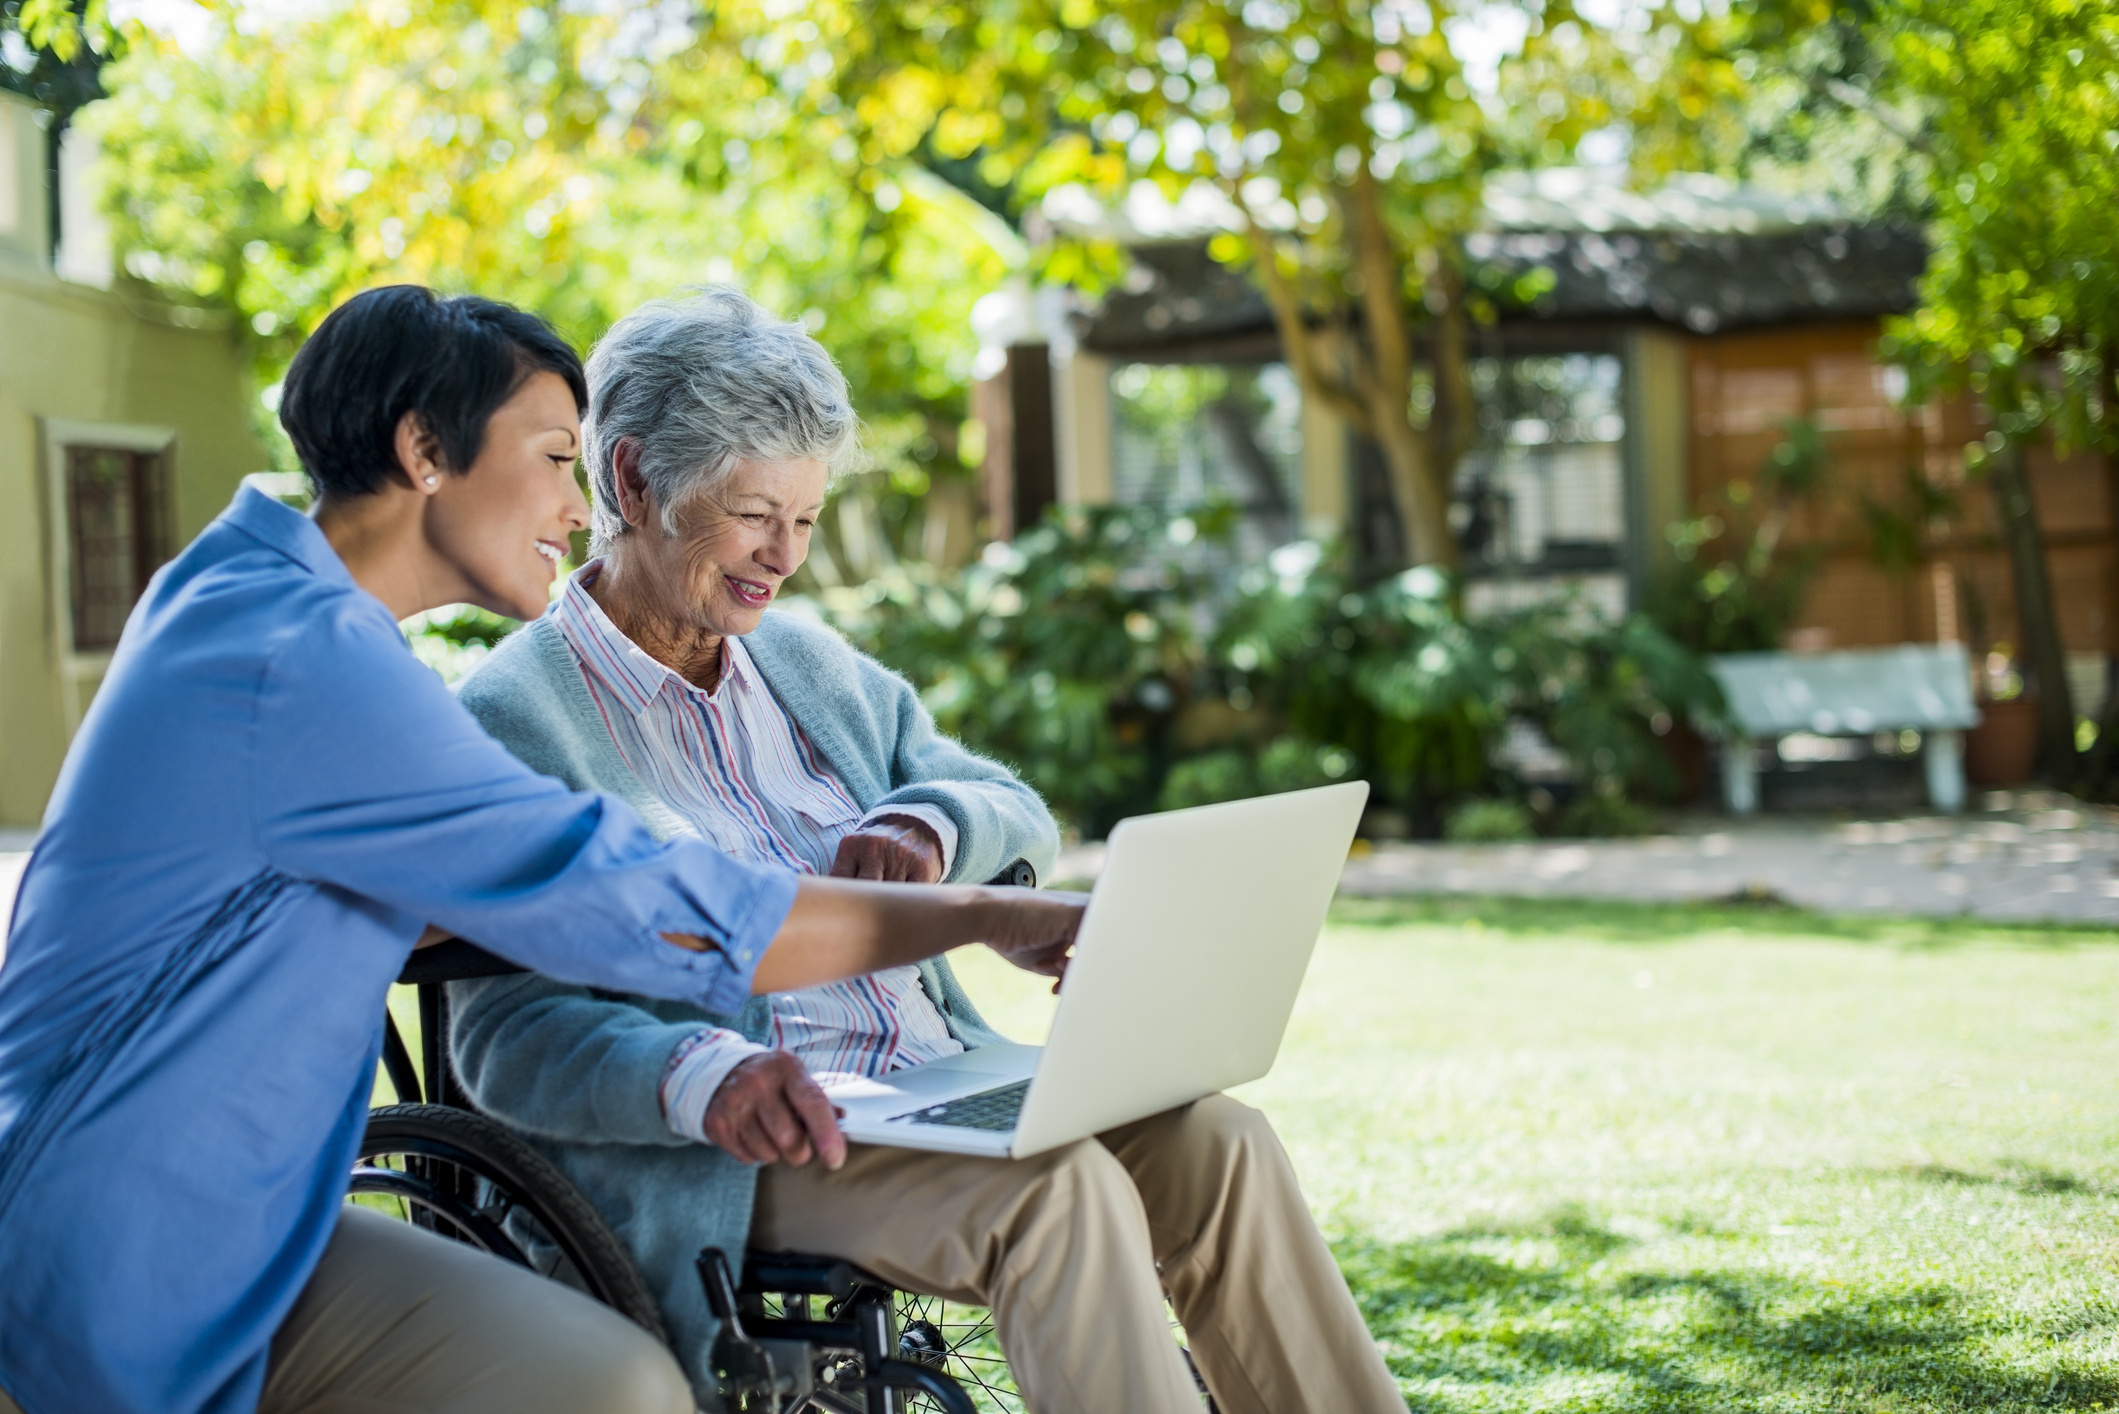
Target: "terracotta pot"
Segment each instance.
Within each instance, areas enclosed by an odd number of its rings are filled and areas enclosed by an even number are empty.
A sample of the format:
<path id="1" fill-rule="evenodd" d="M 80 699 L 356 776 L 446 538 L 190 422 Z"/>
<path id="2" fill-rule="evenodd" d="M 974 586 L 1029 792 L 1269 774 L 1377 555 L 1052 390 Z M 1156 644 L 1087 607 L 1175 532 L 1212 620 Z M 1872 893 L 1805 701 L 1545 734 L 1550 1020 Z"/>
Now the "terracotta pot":
<path id="1" fill-rule="evenodd" d="M 1964 764 L 1970 782 L 1981 787 L 2000 787 L 2018 784 L 2029 779 L 2035 766 L 2038 734 L 2038 701 L 2035 694 L 2027 693 L 2007 701 L 1980 703 L 1981 722 L 1964 736 Z"/>

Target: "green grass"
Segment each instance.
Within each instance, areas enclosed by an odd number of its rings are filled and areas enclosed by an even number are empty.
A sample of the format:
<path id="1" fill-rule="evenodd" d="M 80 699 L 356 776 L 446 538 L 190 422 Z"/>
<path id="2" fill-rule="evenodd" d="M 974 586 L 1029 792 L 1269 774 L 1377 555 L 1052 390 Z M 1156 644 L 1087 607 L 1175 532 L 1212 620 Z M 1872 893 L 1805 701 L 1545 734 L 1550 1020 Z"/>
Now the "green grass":
<path id="1" fill-rule="evenodd" d="M 1275 1072 L 1241 1093 L 1274 1117 L 1367 1316 L 1416 1411 L 2082 1410 L 2119 1407 L 2119 951 L 2110 932 L 1813 915 L 1787 909 L 1456 900 L 1344 900 L 1323 938 Z M 967 984 L 1004 1030 L 1038 1040 L 1053 1005 L 1032 980 L 974 953 L 960 959 Z"/>

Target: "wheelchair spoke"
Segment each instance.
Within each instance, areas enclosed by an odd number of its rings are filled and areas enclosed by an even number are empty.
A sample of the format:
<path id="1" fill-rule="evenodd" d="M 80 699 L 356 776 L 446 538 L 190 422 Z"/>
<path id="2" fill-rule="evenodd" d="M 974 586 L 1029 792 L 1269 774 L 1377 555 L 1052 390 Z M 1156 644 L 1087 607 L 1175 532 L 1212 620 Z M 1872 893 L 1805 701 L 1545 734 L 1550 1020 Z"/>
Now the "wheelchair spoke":
<path id="1" fill-rule="evenodd" d="M 989 1313 L 983 1308 L 901 1291 L 896 1300 L 900 1331 L 914 1330 L 916 1322 L 920 1334 L 939 1344 L 941 1357 L 938 1368 L 964 1388 L 982 1414 L 1021 1414 L 1024 1406 L 997 1340 Z M 906 1410 L 929 1414 L 939 1407 L 925 1394 L 909 1397 Z"/>

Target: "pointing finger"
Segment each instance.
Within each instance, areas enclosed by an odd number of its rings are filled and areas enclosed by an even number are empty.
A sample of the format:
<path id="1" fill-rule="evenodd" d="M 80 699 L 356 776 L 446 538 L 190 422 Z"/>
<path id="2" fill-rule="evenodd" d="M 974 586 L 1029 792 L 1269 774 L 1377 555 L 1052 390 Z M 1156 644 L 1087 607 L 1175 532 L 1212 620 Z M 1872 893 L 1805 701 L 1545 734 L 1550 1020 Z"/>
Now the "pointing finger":
<path id="1" fill-rule="evenodd" d="M 787 1097 L 805 1127 L 818 1155 L 828 1170 L 836 1171 L 843 1165 L 846 1154 L 846 1142 L 835 1121 L 840 1112 L 817 1085 L 808 1076 L 803 1076 L 798 1085 L 789 1086 Z"/>

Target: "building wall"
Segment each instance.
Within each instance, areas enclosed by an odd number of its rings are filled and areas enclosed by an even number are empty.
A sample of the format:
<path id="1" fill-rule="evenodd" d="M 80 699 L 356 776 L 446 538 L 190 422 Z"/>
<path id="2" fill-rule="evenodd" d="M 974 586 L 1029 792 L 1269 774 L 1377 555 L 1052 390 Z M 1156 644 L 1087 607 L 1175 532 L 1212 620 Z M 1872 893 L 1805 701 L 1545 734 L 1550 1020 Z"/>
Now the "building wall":
<path id="1" fill-rule="evenodd" d="M 1626 366 L 1628 535 L 1632 543 L 1628 560 L 1629 590 L 1633 604 L 1642 603 L 1655 577 L 1664 571 L 1671 559 L 1671 545 L 1664 532 L 1669 525 L 1686 517 L 1689 494 L 1687 463 L 1691 425 L 1688 391 L 1690 338 L 1659 327 L 1642 325 L 1628 331 L 1623 347 Z"/>
<path id="2" fill-rule="evenodd" d="M 1965 477 L 1963 448 L 1988 430 L 1982 410 L 1961 398 L 1906 410 L 1893 405 L 1895 374 L 1872 358 L 1879 326 L 1864 321 L 1695 339 L 1691 349 L 1690 497 L 1696 507 L 1735 480 L 1754 478 L 1761 461 L 1781 442 L 1788 418 L 1809 418 L 1826 434 L 1828 486 L 1819 506 L 1791 522 L 1791 541 L 1817 547 L 1823 557 L 1797 626 L 1814 646 L 1847 647 L 1954 638 L 1981 653 L 1999 641 L 2019 644 L 2008 561 L 1997 540 L 1995 509 L 1986 484 Z M 2058 454 L 2048 445 L 2031 450 L 2026 464 L 2047 548 L 2064 643 L 2071 655 L 2108 657 L 2119 649 L 2119 552 L 2112 462 L 2098 453 Z M 1956 496 L 1956 514 L 1927 537 L 1929 564 L 1895 573 L 1875 564 L 1863 502 L 1901 509 L 1908 504 L 1907 471 L 1915 467 Z"/>
<path id="3" fill-rule="evenodd" d="M 54 552 L 64 510 L 53 505 L 47 432 L 52 421 L 171 432 L 172 545 L 183 546 L 228 503 L 243 476 L 267 464 L 247 419 L 247 368 L 232 330 L 179 326 L 177 319 L 202 320 L 198 311 L 172 310 L 61 282 L 35 262 L 0 254 L 0 828 L 31 828 L 39 821 L 72 731 L 102 675 L 99 658 L 75 654 L 63 634 L 64 600 L 56 594 Z"/>

